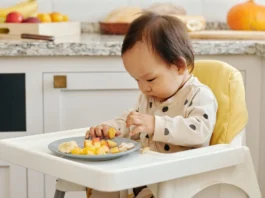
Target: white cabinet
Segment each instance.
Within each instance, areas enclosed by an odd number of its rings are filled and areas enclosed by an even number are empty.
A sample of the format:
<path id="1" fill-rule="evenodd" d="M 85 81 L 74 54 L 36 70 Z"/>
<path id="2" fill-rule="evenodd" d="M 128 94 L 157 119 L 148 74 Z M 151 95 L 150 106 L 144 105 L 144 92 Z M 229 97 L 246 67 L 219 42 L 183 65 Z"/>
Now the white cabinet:
<path id="1" fill-rule="evenodd" d="M 119 115 L 127 109 L 134 107 L 138 97 L 137 83 L 125 72 L 68 72 L 64 73 L 45 73 L 43 78 L 44 90 L 44 124 L 45 132 L 49 132 L 63 130 L 86 127 L 95 125 Z M 45 176 L 46 198 L 52 197 L 55 189 L 55 180 L 57 179 L 49 176 Z M 84 196 L 84 192 L 82 193 L 76 193 L 66 194 L 67 197 L 80 197 Z M 54 83 L 60 86 L 66 88 L 54 88 Z"/>
<path id="2" fill-rule="evenodd" d="M 0 61 L 1 69 L 0 75 L 1 105 L 1 110 L 0 117 L 1 121 L 0 128 L 0 139 L 31 135 L 42 133 L 42 130 L 39 131 L 35 129 L 42 128 L 41 97 L 41 75 L 39 76 L 31 72 L 27 73 L 22 69 L 15 69 L 11 67 L 12 61 L 5 61 L 1 59 Z M 32 181 L 31 176 L 35 177 L 37 173 L 34 171 L 9 163 L 0 160 L 0 198 L 33 198 L 31 190 L 28 190 L 28 186 L 33 190 L 35 185 Z M 2 68 L 4 64 L 6 67 Z M 10 124 L 6 123 L 10 121 Z M 39 195 L 38 198 L 42 198 Z M 5 128 L 5 130 L 1 129 Z"/>

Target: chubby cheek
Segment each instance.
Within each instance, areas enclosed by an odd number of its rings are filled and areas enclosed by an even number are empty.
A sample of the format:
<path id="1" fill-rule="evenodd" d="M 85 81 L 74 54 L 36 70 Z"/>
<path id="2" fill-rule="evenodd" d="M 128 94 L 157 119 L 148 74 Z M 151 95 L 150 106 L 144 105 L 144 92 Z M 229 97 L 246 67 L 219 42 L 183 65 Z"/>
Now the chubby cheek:
<path id="1" fill-rule="evenodd" d="M 171 96 L 175 93 L 176 93 L 176 92 L 180 86 L 180 82 L 174 79 L 170 79 L 172 80 L 167 80 L 162 83 L 160 83 L 159 88 L 158 86 L 156 92 L 160 94 L 158 95 L 161 95 L 161 97 L 167 98 Z"/>

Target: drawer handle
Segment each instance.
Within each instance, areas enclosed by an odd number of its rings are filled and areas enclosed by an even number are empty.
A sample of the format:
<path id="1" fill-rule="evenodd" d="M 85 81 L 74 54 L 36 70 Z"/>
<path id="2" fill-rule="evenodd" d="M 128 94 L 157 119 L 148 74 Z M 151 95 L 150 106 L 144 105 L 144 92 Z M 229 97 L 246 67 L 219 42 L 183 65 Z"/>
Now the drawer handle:
<path id="1" fill-rule="evenodd" d="M 63 75 L 55 75 L 54 78 L 54 86 L 53 84 L 54 88 L 67 88 L 67 76 Z"/>

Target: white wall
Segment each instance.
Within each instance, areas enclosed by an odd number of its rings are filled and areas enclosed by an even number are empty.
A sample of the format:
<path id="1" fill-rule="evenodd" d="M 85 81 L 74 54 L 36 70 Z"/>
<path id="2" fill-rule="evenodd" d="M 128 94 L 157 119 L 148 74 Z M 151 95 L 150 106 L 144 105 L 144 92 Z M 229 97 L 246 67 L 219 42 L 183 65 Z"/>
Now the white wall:
<path id="1" fill-rule="evenodd" d="M 111 10 L 120 6 L 129 5 L 140 6 L 144 8 L 150 5 L 155 2 L 173 2 L 181 5 L 187 10 L 188 14 L 193 15 L 201 15 L 205 16 L 208 21 L 218 21 L 225 22 L 227 10 L 237 3 L 246 1 L 248 0 L 38 0 L 39 4 L 39 10 L 45 12 L 56 11 L 63 12 L 68 15 L 73 20 L 77 20 L 90 22 L 94 22 L 99 20 L 107 14 Z M 22 0 L 0 0 L 0 7 L 4 7 L 15 3 Z M 265 5 L 265 0 L 256 0 L 256 2 Z"/>

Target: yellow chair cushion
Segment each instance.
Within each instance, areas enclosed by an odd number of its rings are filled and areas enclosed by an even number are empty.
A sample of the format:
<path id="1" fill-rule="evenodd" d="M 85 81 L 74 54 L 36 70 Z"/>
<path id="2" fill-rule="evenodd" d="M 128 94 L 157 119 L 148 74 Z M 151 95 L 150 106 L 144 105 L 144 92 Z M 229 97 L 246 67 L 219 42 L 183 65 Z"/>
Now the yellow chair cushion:
<path id="1" fill-rule="evenodd" d="M 226 144 L 230 143 L 233 138 L 246 126 L 248 119 L 248 115 L 245 98 L 245 92 L 244 85 L 241 73 L 235 68 L 226 63 L 221 61 L 211 60 L 199 60 L 195 62 L 195 67 L 192 73 L 204 84 L 211 88 L 217 99 L 218 103 L 217 119 L 213 134 L 211 140 L 210 145 L 218 144 Z"/>

